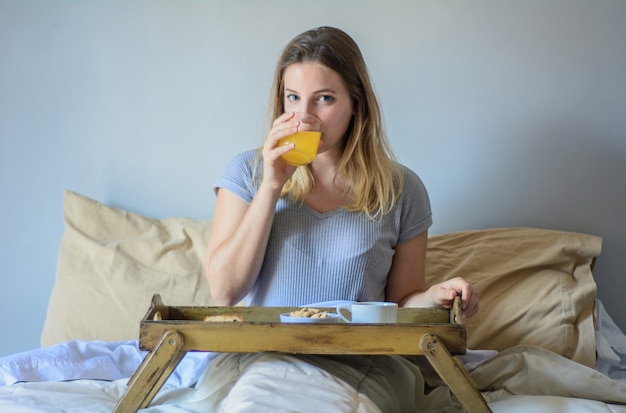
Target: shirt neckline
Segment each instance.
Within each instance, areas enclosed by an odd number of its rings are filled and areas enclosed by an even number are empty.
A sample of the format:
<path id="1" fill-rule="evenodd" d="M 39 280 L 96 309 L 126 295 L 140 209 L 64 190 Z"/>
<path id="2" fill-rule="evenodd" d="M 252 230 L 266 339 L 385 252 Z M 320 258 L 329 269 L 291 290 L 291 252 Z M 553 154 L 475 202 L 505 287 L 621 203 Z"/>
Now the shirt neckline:
<path id="1" fill-rule="evenodd" d="M 323 213 L 318 211 L 309 205 L 305 202 L 302 203 L 308 213 L 319 219 L 327 219 L 334 216 L 342 213 L 346 211 L 344 207 L 338 207 L 332 210 Z"/>

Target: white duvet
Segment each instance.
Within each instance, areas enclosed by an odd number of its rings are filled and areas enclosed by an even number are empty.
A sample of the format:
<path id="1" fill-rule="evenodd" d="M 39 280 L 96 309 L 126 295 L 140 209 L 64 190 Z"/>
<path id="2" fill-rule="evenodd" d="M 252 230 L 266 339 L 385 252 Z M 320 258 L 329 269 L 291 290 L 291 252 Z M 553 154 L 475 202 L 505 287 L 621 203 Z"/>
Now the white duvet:
<path id="1" fill-rule="evenodd" d="M 402 357 L 372 357 L 352 358 L 348 362 L 340 357 L 296 356 L 269 353 L 255 354 L 232 354 L 188 353 L 148 408 L 141 411 L 150 413 L 193 412 L 311 412 L 315 413 L 338 412 L 457 412 L 461 408 L 433 372 L 421 363 L 419 367 Z M 622 383 L 626 375 L 626 338 L 612 322 L 599 303 L 598 366 L 596 371 L 537 347 L 519 346 L 497 354 L 490 352 L 470 352 L 464 360 L 468 369 L 494 412 L 595 412 L 626 412 L 626 388 Z M 128 379 L 146 353 L 138 350 L 136 341 L 110 343 L 73 341 L 0 359 L 0 412 L 14 413 L 65 412 L 110 412 L 124 393 Z M 390 377 L 378 373 L 390 369 L 395 373 Z M 214 368 L 207 369 L 208 363 L 214 363 Z M 395 391 L 399 396 L 389 397 Z"/>

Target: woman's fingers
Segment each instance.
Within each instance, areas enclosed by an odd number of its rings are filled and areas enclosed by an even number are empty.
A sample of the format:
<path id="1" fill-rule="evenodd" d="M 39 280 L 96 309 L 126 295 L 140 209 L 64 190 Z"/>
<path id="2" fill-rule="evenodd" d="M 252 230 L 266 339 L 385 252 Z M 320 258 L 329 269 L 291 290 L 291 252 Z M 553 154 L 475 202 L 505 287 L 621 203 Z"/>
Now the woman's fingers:
<path id="1" fill-rule="evenodd" d="M 289 165 L 281 159 L 281 156 L 294 148 L 294 144 L 279 145 L 279 140 L 297 132 L 299 122 L 293 120 L 294 113 L 290 112 L 280 116 L 274 121 L 271 129 L 264 143 L 262 152 L 264 167 L 263 179 L 270 183 L 273 188 L 281 188 L 288 179 L 295 171 L 296 167 Z"/>
<path id="2" fill-rule="evenodd" d="M 269 152 L 281 146 L 278 144 L 279 140 L 291 135 L 297 132 L 299 122 L 292 120 L 294 113 L 287 113 L 282 115 L 273 122 L 273 126 L 264 144 L 264 149 Z M 279 156 L 288 151 L 289 149 L 284 150 L 275 151 Z"/>
<path id="3" fill-rule="evenodd" d="M 440 305 L 446 308 L 450 308 L 455 298 L 460 295 L 462 308 L 465 316 L 470 317 L 478 312 L 478 293 L 471 283 L 460 277 L 456 277 L 436 285 L 438 294 L 436 294 L 435 299 L 438 303 Z"/>

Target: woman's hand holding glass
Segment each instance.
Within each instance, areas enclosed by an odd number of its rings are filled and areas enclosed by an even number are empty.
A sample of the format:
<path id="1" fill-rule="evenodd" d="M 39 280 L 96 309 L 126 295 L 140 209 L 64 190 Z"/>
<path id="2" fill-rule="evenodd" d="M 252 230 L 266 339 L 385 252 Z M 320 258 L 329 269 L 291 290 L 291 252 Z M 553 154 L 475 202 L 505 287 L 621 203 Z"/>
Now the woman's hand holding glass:
<path id="1" fill-rule="evenodd" d="M 275 120 L 263 147 L 263 158 L 264 164 L 263 181 L 270 184 L 273 189 L 280 191 L 285 183 L 294 172 L 296 167 L 288 164 L 282 160 L 281 156 L 285 153 L 293 149 L 294 145 L 279 145 L 279 140 L 296 133 L 298 129 L 299 121 L 294 119 L 295 115 L 292 111 L 282 115 Z"/>
<path id="2" fill-rule="evenodd" d="M 311 163 L 315 157 L 320 144 L 322 124 L 320 120 L 314 116 L 307 113 L 287 112 L 276 119 L 263 147 L 264 169 L 264 177 L 267 177 L 275 189 L 281 188 L 293 173 L 296 167 Z"/>

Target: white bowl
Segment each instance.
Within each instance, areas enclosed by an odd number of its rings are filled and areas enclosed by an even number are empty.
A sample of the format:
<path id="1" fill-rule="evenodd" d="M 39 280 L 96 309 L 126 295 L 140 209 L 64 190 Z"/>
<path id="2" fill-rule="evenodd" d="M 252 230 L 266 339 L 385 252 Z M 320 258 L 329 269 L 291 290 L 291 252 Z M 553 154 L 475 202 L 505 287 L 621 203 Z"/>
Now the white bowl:
<path id="1" fill-rule="evenodd" d="M 326 318 L 299 317 L 294 317 L 289 314 L 291 313 L 281 313 L 280 316 L 280 321 L 283 323 L 339 323 L 340 317 L 335 313 L 328 313 Z"/>

